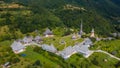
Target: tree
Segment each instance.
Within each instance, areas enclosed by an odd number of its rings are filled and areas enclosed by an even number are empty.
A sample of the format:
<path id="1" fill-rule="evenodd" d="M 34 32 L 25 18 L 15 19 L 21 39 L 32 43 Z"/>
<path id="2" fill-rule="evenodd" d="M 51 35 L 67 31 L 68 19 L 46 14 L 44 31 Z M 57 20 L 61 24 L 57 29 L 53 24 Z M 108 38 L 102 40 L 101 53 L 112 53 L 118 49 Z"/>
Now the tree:
<path id="1" fill-rule="evenodd" d="M 20 59 L 16 57 L 12 58 L 11 62 L 13 63 L 17 63 L 20 62 Z"/>
<path id="2" fill-rule="evenodd" d="M 42 66 L 41 62 L 39 61 L 41 60 L 36 60 L 33 64 L 33 66 Z"/>

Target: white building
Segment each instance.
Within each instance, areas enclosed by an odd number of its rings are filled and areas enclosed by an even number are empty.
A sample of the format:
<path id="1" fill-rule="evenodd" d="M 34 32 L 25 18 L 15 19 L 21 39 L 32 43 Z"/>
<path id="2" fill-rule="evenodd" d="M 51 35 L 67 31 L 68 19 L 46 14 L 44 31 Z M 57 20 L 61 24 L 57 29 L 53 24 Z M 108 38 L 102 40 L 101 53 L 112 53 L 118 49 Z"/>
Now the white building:
<path id="1" fill-rule="evenodd" d="M 14 53 L 18 54 L 19 53 L 24 51 L 25 50 L 25 46 L 22 45 L 22 43 L 16 41 L 15 40 L 11 46 L 12 49 Z"/>
<path id="2" fill-rule="evenodd" d="M 72 39 L 74 40 L 78 39 L 77 38 L 76 34 L 73 34 Z"/>
<path id="3" fill-rule="evenodd" d="M 58 54 L 64 58 L 65 59 L 69 58 L 72 54 L 76 53 L 76 49 L 75 51 L 72 46 L 68 46 L 68 47 L 64 49 L 64 50 L 59 52 Z"/>
<path id="4" fill-rule="evenodd" d="M 83 54 L 84 57 L 89 57 L 90 54 L 91 56 L 92 51 L 89 50 L 89 45 L 82 45 L 78 44 L 80 45 L 76 45 L 73 47 L 77 52 L 78 53 Z"/>
<path id="5" fill-rule="evenodd" d="M 47 28 L 45 32 L 44 31 L 44 36 L 47 37 L 53 37 L 54 36 L 51 30 Z"/>
<path id="6" fill-rule="evenodd" d="M 84 39 L 83 45 L 92 45 L 93 43 L 90 38 L 85 38 L 85 41 Z"/>
<path id="7" fill-rule="evenodd" d="M 43 44 L 42 46 L 41 46 L 43 50 L 45 50 L 49 52 L 56 53 L 57 51 L 57 49 L 52 45 Z"/>
<path id="8" fill-rule="evenodd" d="M 36 36 L 34 39 L 35 42 L 37 43 L 41 43 L 43 41 L 41 37 L 40 36 Z"/>
<path id="9" fill-rule="evenodd" d="M 27 37 L 24 37 L 22 42 L 24 43 L 22 44 L 29 44 L 33 42 L 33 37 L 31 36 L 26 36 Z"/>
<path id="10" fill-rule="evenodd" d="M 70 57 L 72 55 L 76 53 L 84 54 L 82 55 L 87 58 L 88 57 L 94 52 L 92 51 L 90 51 L 89 48 L 92 43 L 92 41 L 88 38 L 86 38 L 83 42 L 73 46 L 74 47 L 70 46 L 69 46 L 62 51 L 59 51 L 58 55 L 62 56 L 65 60 L 66 59 Z"/>

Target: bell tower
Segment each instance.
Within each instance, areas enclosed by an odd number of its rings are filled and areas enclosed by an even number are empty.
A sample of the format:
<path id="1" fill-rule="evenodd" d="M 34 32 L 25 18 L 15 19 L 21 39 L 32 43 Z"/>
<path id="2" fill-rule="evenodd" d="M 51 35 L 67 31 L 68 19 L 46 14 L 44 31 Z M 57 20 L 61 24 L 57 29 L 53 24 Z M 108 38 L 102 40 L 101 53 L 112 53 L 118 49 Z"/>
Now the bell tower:
<path id="1" fill-rule="evenodd" d="M 90 37 L 94 38 L 95 37 L 95 33 L 93 32 L 95 32 L 93 27 L 91 33 Z"/>

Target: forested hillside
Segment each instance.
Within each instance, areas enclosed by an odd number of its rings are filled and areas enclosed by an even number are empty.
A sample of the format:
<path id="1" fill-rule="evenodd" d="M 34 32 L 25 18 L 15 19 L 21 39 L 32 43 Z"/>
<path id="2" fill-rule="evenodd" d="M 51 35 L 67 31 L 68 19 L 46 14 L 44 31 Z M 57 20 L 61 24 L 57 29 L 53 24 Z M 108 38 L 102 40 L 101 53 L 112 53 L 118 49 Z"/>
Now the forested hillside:
<path id="1" fill-rule="evenodd" d="M 111 1 L 120 6 L 120 0 L 111 0 Z"/>
<path id="2" fill-rule="evenodd" d="M 120 27 L 119 23 L 120 17 L 120 7 L 118 1 L 108 0 L 3 0 L 5 1 L 0 4 L 0 41 L 5 40 L 14 39 L 22 37 L 25 34 L 33 32 L 36 30 L 39 30 L 41 34 L 44 29 L 48 27 L 54 31 L 55 29 L 57 32 L 56 28 L 58 28 L 58 30 L 63 30 L 63 28 L 70 28 L 74 29 L 79 30 L 81 20 L 83 20 L 83 27 L 85 32 L 88 33 L 91 31 L 91 28 L 95 28 L 96 33 L 97 33 L 100 35 L 107 35 L 111 33 L 111 32 L 115 32 L 120 31 Z M 13 6 L 17 4 L 18 8 Z"/>

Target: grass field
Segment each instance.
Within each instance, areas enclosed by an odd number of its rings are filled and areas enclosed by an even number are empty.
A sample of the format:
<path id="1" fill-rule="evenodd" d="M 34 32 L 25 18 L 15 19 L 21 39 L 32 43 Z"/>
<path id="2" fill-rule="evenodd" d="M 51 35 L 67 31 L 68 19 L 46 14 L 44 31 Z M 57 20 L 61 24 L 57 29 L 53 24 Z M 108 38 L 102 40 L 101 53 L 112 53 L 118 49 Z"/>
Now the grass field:
<path id="1" fill-rule="evenodd" d="M 106 51 L 110 53 L 114 53 L 115 56 L 120 57 L 120 40 L 118 39 L 114 40 L 110 40 L 112 41 L 106 40 L 108 41 L 100 41 L 96 43 L 92 48 L 91 46 L 91 49 L 96 50 L 100 49 Z"/>
<path id="2" fill-rule="evenodd" d="M 23 64 L 23 63 L 25 63 L 26 61 L 23 61 L 22 63 L 19 63 L 18 65 L 13 66 L 14 68 L 18 68 L 21 67 L 21 68 L 25 68 L 25 66 L 30 64 L 36 61 L 36 60 L 40 60 L 42 65 L 46 68 L 50 67 L 50 68 L 57 68 L 58 65 L 55 63 L 48 59 L 42 55 L 33 51 L 33 47 L 27 47 L 26 51 L 20 54 L 26 54 L 26 57 L 23 57 L 22 59 L 27 59 L 28 60 L 26 64 Z M 22 64 L 23 64 L 23 65 Z"/>
<path id="3" fill-rule="evenodd" d="M 61 37 L 56 37 L 56 36 L 52 38 L 44 38 L 44 42 L 43 43 L 51 45 L 49 44 L 53 44 L 58 50 L 62 50 L 67 47 L 69 46 L 73 46 L 78 43 L 82 42 L 84 40 L 81 38 L 79 38 L 75 40 L 72 39 L 72 35 L 67 36 Z M 61 42 L 63 42 L 64 41 L 63 45 Z"/>
<path id="4" fill-rule="evenodd" d="M 33 66 L 32 65 L 36 60 L 40 60 L 40 61 L 42 65 L 41 67 L 46 68 L 74 68 L 72 67 L 81 68 L 109 68 L 107 67 L 111 68 L 109 67 L 115 68 L 114 65 L 119 61 L 115 59 L 114 59 L 107 55 L 102 53 L 95 53 L 88 58 L 89 59 L 84 58 L 81 54 L 76 54 L 72 55 L 69 59 L 65 60 L 63 60 L 63 59 L 59 57 L 54 54 L 54 55 L 49 53 L 49 52 L 44 51 L 39 53 L 37 52 L 35 52 L 33 51 L 34 47 L 30 47 L 32 46 L 26 48 L 28 49 L 24 52 L 20 54 L 25 54 L 28 56 L 24 57 L 19 57 L 23 59 L 20 60 L 22 61 L 18 63 L 13 66 L 12 68 L 20 68 L 18 67 L 26 68 L 27 65 Z"/>
<path id="5" fill-rule="evenodd" d="M 11 49 L 10 50 L 10 46 L 13 41 L 3 41 L 5 42 L 0 42 L 0 65 L 4 63 L 9 61 L 9 60 L 14 58 L 16 57 L 20 59 L 20 61 L 16 63 L 12 63 L 11 68 L 115 68 L 115 66 L 119 61 L 105 54 L 101 53 L 94 53 L 88 58 L 87 59 L 82 56 L 82 54 L 76 54 L 72 55 L 69 59 L 65 60 L 59 56 L 58 56 L 54 54 L 43 50 L 39 47 L 36 48 L 36 45 L 32 45 L 27 47 L 25 52 L 23 52 L 17 55 L 13 53 Z M 48 41 L 43 42 L 45 43 L 52 44 L 47 42 L 50 42 L 50 41 L 54 43 L 56 47 L 60 44 L 56 44 L 57 43 L 59 42 L 55 40 L 62 39 L 66 40 L 67 46 L 71 44 L 71 42 L 67 42 L 68 40 L 72 41 L 72 45 L 73 44 L 75 44 L 75 41 L 71 39 L 71 36 L 68 36 L 64 37 L 61 38 L 59 37 L 54 37 L 55 41 L 51 41 L 53 40 L 53 38 L 46 38 L 44 39 Z M 101 44 L 101 47 L 98 48 L 98 46 L 93 47 L 93 49 L 102 49 L 102 47 L 105 48 L 102 46 L 106 46 L 109 45 L 110 47 L 116 47 L 112 45 L 115 45 L 119 47 L 119 45 L 118 45 L 120 40 L 113 40 L 111 41 L 101 41 L 96 44 Z M 37 67 L 33 65 L 36 61 L 36 60 L 40 60 L 40 65 L 41 63 L 40 67 L 39 64 Z M 78 42 L 80 42 L 84 39 L 78 39 L 79 40 L 75 40 Z M 26 56 L 24 57 L 21 56 L 21 54 L 26 54 Z M 48 40 L 46 39 L 49 39 L 49 41 Z M 37 53 L 36 51 L 37 49 Z M 13 59 L 12 61 L 14 61 Z M 105 45 L 102 45 L 103 44 Z M 111 43 L 111 46 L 110 45 Z"/>

